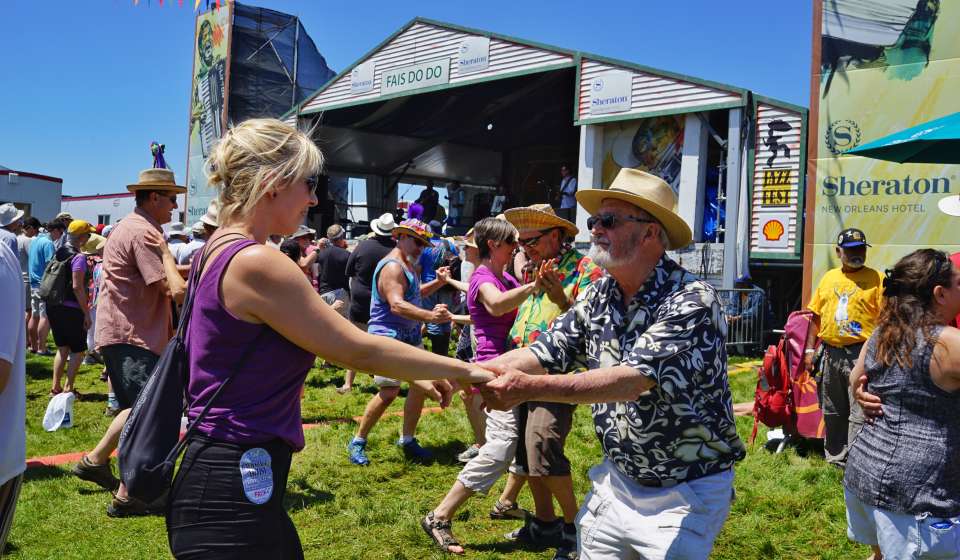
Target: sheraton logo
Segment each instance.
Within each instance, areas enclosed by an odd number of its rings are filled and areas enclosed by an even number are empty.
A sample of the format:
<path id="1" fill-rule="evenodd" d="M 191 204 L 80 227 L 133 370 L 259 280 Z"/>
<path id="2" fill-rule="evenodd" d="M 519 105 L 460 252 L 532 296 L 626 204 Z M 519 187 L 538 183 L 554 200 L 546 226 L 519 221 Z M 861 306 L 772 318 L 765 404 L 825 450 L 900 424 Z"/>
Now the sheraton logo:
<path id="1" fill-rule="evenodd" d="M 826 196 L 834 197 L 847 196 L 892 196 L 938 194 L 951 194 L 951 183 L 949 178 L 945 177 L 928 178 L 926 177 L 912 178 L 909 174 L 900 179 L 850 178 L 842 176 L 828 176 L 823 179 L 821 193 Z"/>

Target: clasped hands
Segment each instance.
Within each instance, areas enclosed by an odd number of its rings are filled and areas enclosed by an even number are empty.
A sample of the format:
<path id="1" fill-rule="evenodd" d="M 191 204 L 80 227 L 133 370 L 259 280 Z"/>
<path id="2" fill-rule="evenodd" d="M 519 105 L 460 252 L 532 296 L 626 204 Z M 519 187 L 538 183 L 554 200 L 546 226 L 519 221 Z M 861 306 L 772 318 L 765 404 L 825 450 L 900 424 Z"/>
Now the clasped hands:
<path id="1" fill-rule="evenodd" d="M 549 259 L 543 261 L 536 269 L 534 282 L 537 289 L 547 295 L 550 300 L 565 311 L 569 306 L 569 300 L 564 290 L 562 285 L 559 271 L 557 267 L 557 259 Z"/>
<path id="2" fill-rule="evenodd" d="M 479 390 L 487 408 L 495 410 L 508 410 L 532 398 L 531 387 L 533 377 L 514 368 L 489 364 L 471 364 L 471 370 L 468 376 L 452 383 L 444 379 L 434 380 L 420 380 L 413 383 L 430 398 L 438 402 L 443 409 L 450 404 L 453 394 L 459 389 L 469 390 L 469 385 L 476 385 Z"/>

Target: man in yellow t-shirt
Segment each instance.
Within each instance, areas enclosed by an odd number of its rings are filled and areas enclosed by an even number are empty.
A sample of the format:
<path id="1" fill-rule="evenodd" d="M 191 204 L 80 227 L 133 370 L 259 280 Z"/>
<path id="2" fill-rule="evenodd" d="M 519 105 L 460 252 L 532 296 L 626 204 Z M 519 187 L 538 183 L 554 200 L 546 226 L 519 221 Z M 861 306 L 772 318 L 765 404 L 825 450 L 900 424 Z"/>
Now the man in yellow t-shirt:
<path id="1" fill-rule="evenodd" d="M 853 398 L 849 383 L 849 375 L 865 341 L 870 337 L 878 320 L 882 304 L 882 277 L 878 271 L 865 266 L 868 245 L 864 234 L 860 229 L 847 228 L 838 235 L 836 252 L 842 266 L 830 270 L 823 276 L 812 295 L 808 308 L 815 314 L 814 322 L 817 328 L 811 330 L 806 343 L 804 364 L 807 371 L 813 371 L 816 338 L 823 341 L 823 357 L 818 388 L 823 412 L 825 435 L 824 449 L 827 461 L 842 468 L 845 466 L 847 451 L 863 424 L 862 411 Z"/>

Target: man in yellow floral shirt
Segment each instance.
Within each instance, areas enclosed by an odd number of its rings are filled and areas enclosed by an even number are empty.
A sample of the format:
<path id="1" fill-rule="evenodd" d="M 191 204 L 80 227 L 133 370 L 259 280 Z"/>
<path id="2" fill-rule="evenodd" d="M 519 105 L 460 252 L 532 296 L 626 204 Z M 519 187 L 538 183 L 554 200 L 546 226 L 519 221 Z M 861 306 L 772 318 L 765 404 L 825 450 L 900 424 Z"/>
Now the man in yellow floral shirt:
<path id="1" fill-rule="evenodd" d="M 570 474 L 570 464 L 564 454 L 564 442 L 571 428 L 575 405 L 563 403 L 529 402 L 520 407 L 519 431 L 520 435 L 516 462 L 528 475 L 528 481 L 535 503 L 536 515 L 521 528 L 509 535 L 514 538 L 534 543 L 559 546 L 556 559 L 568 558 L 576 549 L 576 533 L 574 522 L 578 509 Z M 510 334 L 513 348 L 529 346 L 558 317 L 568 310 L 583 290 L 603 275 L 602 270 L 587 257 L 572 248 L 569 242 L 579 231 L 574 224 L 557 216 L 548 204 L 506 210 L 505 217 L 519 230 L 519 242 L 529 260 L 527 268 L 541 275 L 543 289 L 522 302 Z M 563 514 L 562 523 L 556 516 L 553 506 L 553 496 L 557 499 Z"/>
<path id="2" fill-rule="evenodd" d="M 823 353 L 819 389 L 825 432 L 824 448 L 827 462 L 845 468 L 847 451 L 863 424 L 862 411 L 853 398 L 849 382 L 849 375 L 864 343 L 871 336 L 880 314 L 882 303 L 882 279 L 879 271 L 865 266 L 868 245 L 864 234 L 860 229 L 848 228 L 839 233 L 836 250 L 842 266 L 830 270 L 823 276 L 812 295 L 808 308 L 815 314 L 815 328 L 809 331 L 804 360 L 805 370 L 812 373 L 817 336 L 823 341 Z"/>

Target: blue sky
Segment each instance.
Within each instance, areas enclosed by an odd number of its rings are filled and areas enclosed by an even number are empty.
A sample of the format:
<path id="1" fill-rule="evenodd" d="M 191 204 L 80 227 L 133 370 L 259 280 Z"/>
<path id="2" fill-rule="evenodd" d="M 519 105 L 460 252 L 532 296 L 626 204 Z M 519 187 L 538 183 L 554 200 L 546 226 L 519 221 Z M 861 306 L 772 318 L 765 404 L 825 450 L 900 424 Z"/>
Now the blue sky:
<path id="1" fill-rule="evenodd" d="M 3 74 L 0 91 L 0 166 L 64 178 L 64 193 L 73 195 L 118 192 L 135 179 L 138 171 L 151 165 L 149 145 L 153 139 L 166 144 L 167 161 L 179 179 L 185 177 L 188 112 L 194 19 L 191 0 L 179 6 L 176 0 L 159 1 L 105 0 L 42 2 L 34 0 L 2 0 L 0 46 Z M 248 3 L 299 15 L 333 70 L 342 70 L 416 15 L 613 57 L 742 87 L 800 105 L 808 105 L 810 77 L 812 6 L 805 1 L 771 2 L 767 0 L 580 1 L 391 1 L 325 2 L 309 0 L 253 0 Z"/>

